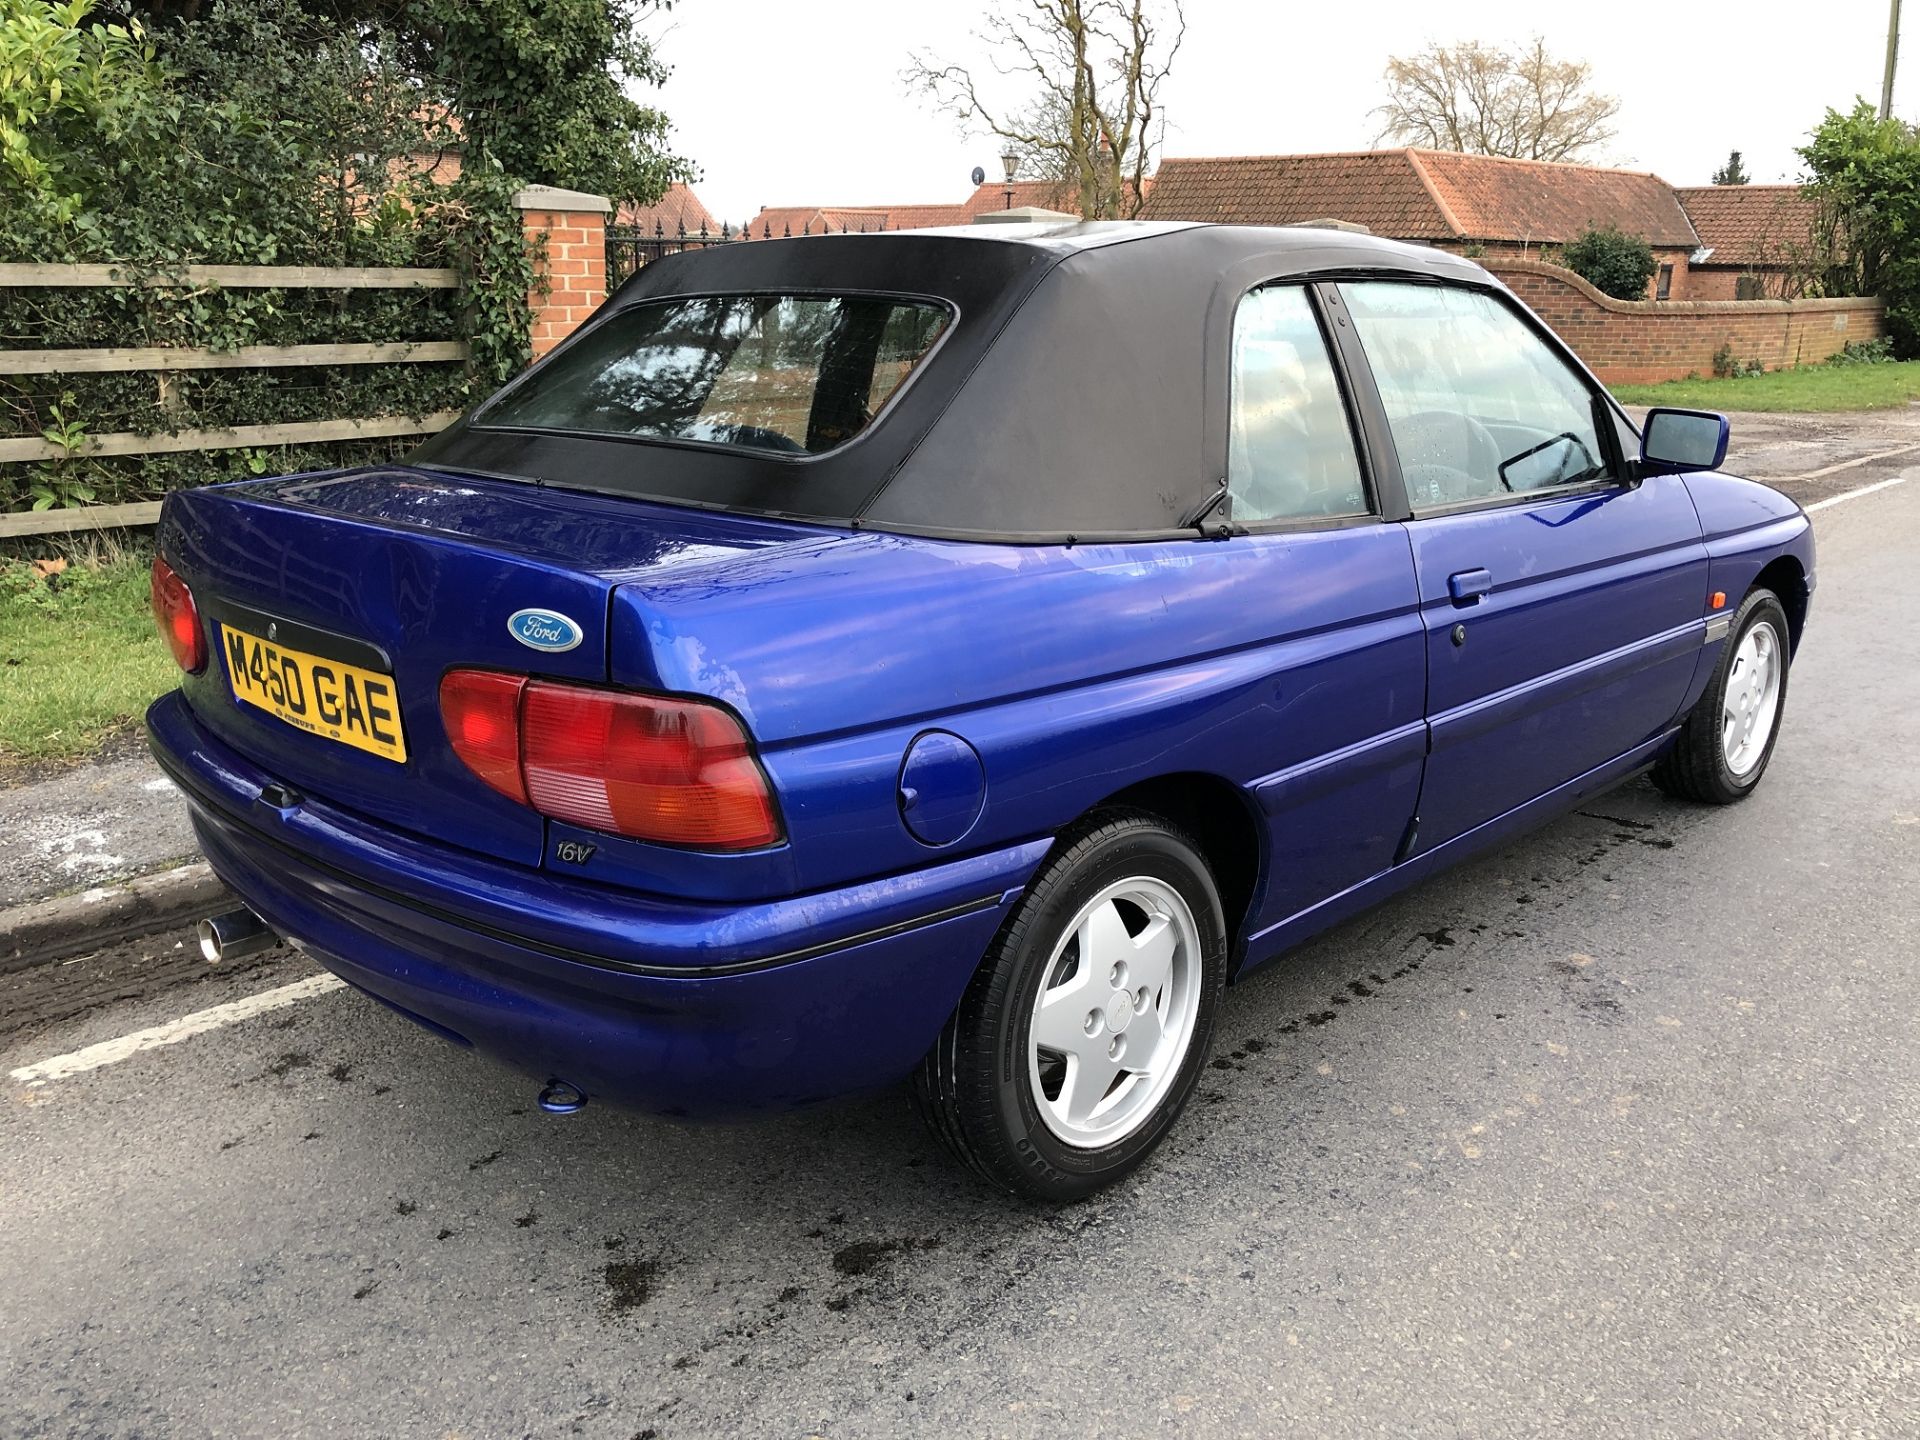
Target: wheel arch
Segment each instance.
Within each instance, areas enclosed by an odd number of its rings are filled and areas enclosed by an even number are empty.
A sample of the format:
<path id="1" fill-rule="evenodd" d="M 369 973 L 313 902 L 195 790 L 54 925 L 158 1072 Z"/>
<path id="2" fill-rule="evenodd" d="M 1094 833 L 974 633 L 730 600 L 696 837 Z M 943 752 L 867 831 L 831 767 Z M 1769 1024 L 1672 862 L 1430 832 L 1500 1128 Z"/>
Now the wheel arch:
<path id="1" fill-rule="evenodd" d="M 1796 556 L 1783 554 L 1770 561 L 1755 578 L 1752 589 L 1768 589 L 1778 597 L 1788 619 L 1790 649 L 1797 651 L 1808 613 L 1809 595 L 1804 568 Z"/>
<path id="2" fill-rule="evenodd" d="M 1255 806 L 1241 787 L 1217 774 L 1185 770 L 1134 783 L 1105 797 L 1087 813 L 1122 809 L 1148 812 L 1188 835 L 1199 847 L 1218 887 L 1231 950 L 1229 974 L 1241 958 L 1247 925 L 1266 873 L 1266 837 Z"/>

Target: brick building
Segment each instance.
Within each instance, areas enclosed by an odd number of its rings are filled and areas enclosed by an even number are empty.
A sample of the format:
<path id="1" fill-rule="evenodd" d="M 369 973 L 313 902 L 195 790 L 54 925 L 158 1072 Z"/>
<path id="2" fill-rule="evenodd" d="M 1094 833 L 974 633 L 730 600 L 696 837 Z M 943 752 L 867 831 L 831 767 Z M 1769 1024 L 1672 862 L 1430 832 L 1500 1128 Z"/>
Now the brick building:
<path id="1" fill-rule="evenodd" d="M 1681 300 L 1689 296 L 1689 258 L 1701 243 L 1673 187 L 1650 173 L 1406 148 L 1327 154 L 1165 159 L 1154 177 L 1142 218 L 1278 225 L 1333 218 L 1362 225 L 1375 234 L 1484 256 L 1521 258 L 1570 242 L 1590 227 L 1610 225 L 1650 241 L 1658 264 L 1648 298 Z"/>
<path id="2" fill-rule="evenodd" d="M 1744 185 L 1681 188 L 1676 192 L 1700 239 L 1700 248 L 1690 266 L 1689 297 L 1704 300 L 1797 298 L 1805 288 L 1807 272 L 1815 261 L 1818 204 L 1797 185 Z"/>

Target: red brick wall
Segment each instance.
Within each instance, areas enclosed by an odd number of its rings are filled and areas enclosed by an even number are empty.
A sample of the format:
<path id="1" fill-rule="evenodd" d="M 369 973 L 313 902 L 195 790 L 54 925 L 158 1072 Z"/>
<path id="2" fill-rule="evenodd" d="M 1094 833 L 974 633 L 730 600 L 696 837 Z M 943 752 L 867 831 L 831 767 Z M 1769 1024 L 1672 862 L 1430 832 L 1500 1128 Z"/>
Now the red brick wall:
<path id="1" fill-rule="evenodd" d="M 1689 263 L 1690 252 L 1685 249 L 1655 249 L 1656 268 L 1648 283 L 1646 298 L 1651 301 L 1657 293 L 1659 266 L 1673 266 L 1669 300 L 1675 301 L 1709 298 L 1698 293 Z M 1541 262 L 1541 255 L 1555 253 L 1555 248 L 1534 244 L 1495 241 L 1478 244 L 1475 258 L 1488 267 L 1495 268 L 1514 260 Z M 1465 242 L 1439 241 L 1436 247 L 1462 254 L 1468 247 Z"/>
<path id="2" fill-rule="evenodd" d="M 1758 359 L 1768 370 L 1818 362 L 1838 352 L 1844 344 L 1876 338 L 1883 334 L 1883 305 L 1872 299 L 1628 302 L 1607 298 L 1571 271 L 1543 263 L 1488 255 L 1482 262 L 1548 323 L 1605 382 L 1648 383 L 1712 373 L 1713 353 L 1730 344 L 1739 361 Z"/>
<path id="3" fill-rule="evenodd" d="M 1733 300 L 1737 298 L 1736 290 L 1739 277 L 1744 273 L 1741 269 L 1723 268 L 1695 268 L 1690 274 L 1689 299 L 1700 300 Z"/>
<path id="4" fill-rule="evenodd" d="M 514 199 L 522 210 L 524 231 L 530 246 L 543 246 L 536 260 L 540 281 L 530 295 L 532 310 L 531 346 L 536 359 L 546 354 L 590 316 L 606 298 L 605 227 L 611 205 L 604 197 L 537 186 L 522 190 Z"/>
<path id="5" fill-rule="evenodd" d="M 1785 267 L 1758 269 L 1736 266 L 1695 268 L 1691 275 L 1689 298 L 1707 300 L 1737 300 L 1739 283 L 1750 276 L 1758 278 L 1765 287 L 1765 294 L 1771 296 L 1779 295 L 1792 278 Z"/>

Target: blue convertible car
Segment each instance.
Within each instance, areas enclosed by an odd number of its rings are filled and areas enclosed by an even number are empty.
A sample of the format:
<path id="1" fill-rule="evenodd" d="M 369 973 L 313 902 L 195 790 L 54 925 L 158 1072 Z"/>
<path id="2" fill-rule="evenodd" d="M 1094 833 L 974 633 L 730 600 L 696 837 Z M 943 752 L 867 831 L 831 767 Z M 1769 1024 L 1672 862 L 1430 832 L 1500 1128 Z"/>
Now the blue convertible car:
<path id="1" fill-rule="evenodd" d="M 155 752 L 186 793 L 204 852 L 248 908 L 208 927 L 211 951 L 285 935 L 364 992 L 438 1034 L 532 1072 L 557 1110 L 594 1095 L 679 1116 L 794 1106 L 911 1077 L 920 1108 L 952 1151 L 1001 1186 L 1052 1199 L 1081 1195 L 1135 1167 L 1174 1123 L 1205 1062 L 1223 985 L 1343 917 L 1644 769 L 1674 795 L 1723 804 L 1749 794 L 1767 767 L 1815 576 L 1808 521 L 1791 499 L 1716 471 L 1727 445 L 1722 417 L 1663 410 L 1639 433 L 1575 357 L 1482 268 L 1448 254 L 1317 229 L 1091 224 L 797 239 L 717 247 L 651 264 L 564 345 L 401 465 L 249 482 L 172 495 L 159 528 L 154 607 L 185 677 L 148 715 Z"/>

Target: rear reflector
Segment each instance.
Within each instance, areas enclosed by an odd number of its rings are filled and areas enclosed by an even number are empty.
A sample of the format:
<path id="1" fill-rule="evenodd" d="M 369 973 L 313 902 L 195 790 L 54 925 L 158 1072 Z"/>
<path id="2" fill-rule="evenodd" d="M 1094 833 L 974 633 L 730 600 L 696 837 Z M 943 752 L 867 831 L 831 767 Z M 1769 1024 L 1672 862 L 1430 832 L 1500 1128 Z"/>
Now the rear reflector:
<path id="1" fill-rule="evenodd" d="M 521 693 L 527 683 L 524 676 L 482 671 L 450 671 L 443 678 L 440 690 L 441 708 L 450 743 L 461 759 L 488 785 L 520 803 L 527 804 L 527 793 L 520 766 L 518 713 Z"/>
<path id="2" fill-rule="evenodd" d="M 207 649 L 197 607 L 189 589 L 167 562 L 156 553 L 152 563 L 150 579 L 150 601 L 157 626 L 181 669 L 190 674 L 198 674 L 207 664 Z"/>
<path id="3" fill-rule="evenodd" d="M 768 785 L 743 729 L 728 711 L 695 701 L 572 685 L 493 672 L 452 671 L 441 682 L 441 703 L 450 743 L 466 764 L 490 786 L 554 819 L 657 843 L 705 849 L 738 850 L 772 845 L 782 837 Z"/>

